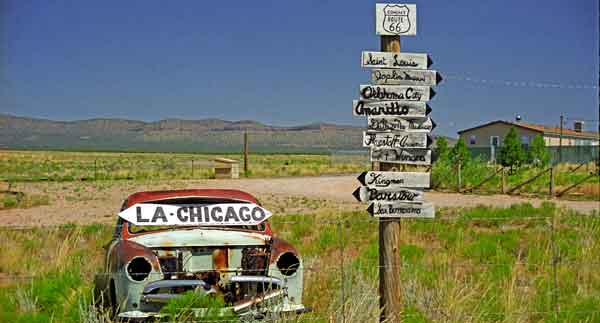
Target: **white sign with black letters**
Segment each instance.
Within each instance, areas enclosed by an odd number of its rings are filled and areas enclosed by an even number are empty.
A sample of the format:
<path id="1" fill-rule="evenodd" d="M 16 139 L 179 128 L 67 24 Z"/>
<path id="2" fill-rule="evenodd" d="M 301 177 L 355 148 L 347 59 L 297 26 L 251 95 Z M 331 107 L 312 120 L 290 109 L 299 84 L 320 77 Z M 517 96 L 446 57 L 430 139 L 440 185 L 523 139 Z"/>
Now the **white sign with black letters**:
<path id="1" fill-rule="evenodd" d="M 425 166 L 431 165 L 431 150 L 427 149 L 374 149 L 372 148 L 370 152 L 370 161 L 375 162 L 382 162 L 400 164 L 420 165 Z"/>
<path id="2" fill-rule="evenodd" d="M 391 131 L 418 132 L 430 132 L 434 129 L 436 125 L 431 118 L 415 118 L 413 119 L 404 117 L 386 116 L 368 116 L 367 129 L 369 131 L 376 131 L 380 132 Z"/>
<path id="3" fill-rule="evenodd" d="M 433 142 L 427 133 L 401 132 L 365 132 L 363 134 L 363 147 L 400 149 L 403 148 L 408 148 L 412 149 L 419 148 L 428 148 Z"/>
<path id="4" fill-rule="evenodd" d="M 389 85 L 360 85 L 360 98 L 364 100 L 392 100 L 423 101 L 428 101 L 436 94 L 430 87 L 424 86 Z"/>
<path id="5" fill-rule="evenodd" d="M 376 35 L 412 36 L 416 35 L 417 29 L 416 11 L 417 11 L 415 4 L 402 4 L 380 3 L 376 5 Z"/>
<path id="6" fill-rule="evenodd" d="M 353 114 L 356 116 L 401 116 L 409 118 L 417 118 L 424 117 L 431 112 L 431 108 L 424 102 L 398 101 L 399 100 L 391 101 L 375 101 L 353 100 Z"/>
<path id="7" fill-rule="evenodd" d="M 404 85 L 427 86 L 436 86 L 442 79 L 440 74 L 433 70 L 417 70 L 395 69 L 373 69 L 371 72 L 371 79 L 374 84 L 385 85 Z"/>
<path id="8" fill-rule="evenodd" d="M 382 189 L 378 188 L 373 188 L 362 186 L 353 191 L 353 195 L 357 200 L 361 202 L 382 201 L 387 201 L 391 202 L 398 201 L 423 201 L 423 191 L 403 188 L 393 188 L 395 189 L 385 188 Z"/>
<path id="9" fill-rule="evenodd" d="M 373 202 L 367 209 L 368 213 L 377 218 L 435 218 L 435 212 L 433 204 L 428 202 L 415 203 L 407 202 L 396 202 L 392 203 L 380 202 Z"/>
<path id="10" fill-rule="evenodd" d="M 429 188 L 430 184 L 430 173 L 424 172 L 404 172 L 382 171 L 370 171 L 361 173 L 357 178 L 362 185 L 371 188 L 399 188 L 403 187 L 416 188 Z"/>
<path id="11" fill-rule="evenodd" d="M 405 53 L 387 52 L 363 51 L 361 57 L 361 66 L 364 68 L 369 68 L 414 69 L 425 70 L 432 64 L 432 60 L 427 54 L 421 53 Z"/>
<path id="12" fill-rule="evenodd" d="M 217 204 L 195 205 L 178 205 L 158 204 L 142 203 L 131 206 L 119 213 L 120 217 L 136 225 L 163 225 L 186 226 L 227 226 L 256 225 L 263 222 L 273 215 L 271 212 L 253 203 L 231 203 Z"/>

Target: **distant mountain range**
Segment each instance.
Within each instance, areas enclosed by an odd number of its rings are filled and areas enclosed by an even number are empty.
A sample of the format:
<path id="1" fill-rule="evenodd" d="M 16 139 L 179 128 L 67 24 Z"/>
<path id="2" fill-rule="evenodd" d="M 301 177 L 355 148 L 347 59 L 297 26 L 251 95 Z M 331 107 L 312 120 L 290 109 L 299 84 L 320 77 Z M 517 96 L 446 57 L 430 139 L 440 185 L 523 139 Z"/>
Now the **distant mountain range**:
<path id="1" fill-rule="evenodd" d="M 9 149 L 38 149 L 88 151 L 133 151 L 156 152 L 194 152 L 211 153 L 239 152 L 242 146 L 244 131 L 249 133 L 250 148 L 252 152 L 273 153 L 324 153 L 341 150 L 362 150 L 361 144 L 363 127 L 322 123 L 317 123 L 291 127 L 281 127 L 266 125 L 253 120 L 230 121 L 215 119 L 192 120 L 168 119 L 152 122 L 121 119 L 93 119 L 73 121 L 59 121 L 0 114 L 0 148 Z"/>

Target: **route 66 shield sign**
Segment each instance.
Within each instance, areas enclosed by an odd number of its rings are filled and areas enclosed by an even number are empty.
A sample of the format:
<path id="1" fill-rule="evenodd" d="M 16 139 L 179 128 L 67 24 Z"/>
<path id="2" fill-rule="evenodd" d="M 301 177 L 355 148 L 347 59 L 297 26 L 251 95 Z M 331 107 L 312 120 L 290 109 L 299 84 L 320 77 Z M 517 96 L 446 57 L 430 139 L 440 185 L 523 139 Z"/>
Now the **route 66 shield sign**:
<path id="1" fill-rule="evenodd" d="M 380 35 L 416 35 L 416 5 L 412 4 L 376 4 L 376 33 Z"/>

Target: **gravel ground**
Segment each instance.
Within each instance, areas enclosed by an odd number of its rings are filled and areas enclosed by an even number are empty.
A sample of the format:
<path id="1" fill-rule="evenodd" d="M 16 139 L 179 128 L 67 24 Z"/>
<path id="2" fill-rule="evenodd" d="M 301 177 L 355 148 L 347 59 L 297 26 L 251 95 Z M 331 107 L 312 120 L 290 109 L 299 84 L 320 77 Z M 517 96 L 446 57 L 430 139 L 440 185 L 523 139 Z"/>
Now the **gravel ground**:
<path id="1" fill-rule="evenodd" d="M 359 185 L 355 175 L 339 176 L 270 178 L 265 179 L 208 180 L 136 182 L 131 181 L 50 183 L 37 183 L 19 184 L 12 188 L 29 194 L 45 194 L 51 196 L 50 204 L 26 209 L 12 209 L 0 210 L 0 219 L 4 226 L 39 226 L 58 225 L 66 223 L 113 223 L 116 219 L 116 214 L 123 200 L 130 194 L 138 191 L 189 188 L 227 188 L 244 190 L 256 196 L 267 208 L 272 207 L 278 210 L 295 212 L 310 211 L 310 207 L 305 207 L 302 198 L 317 200 L 346 209 L 366 209 L 366 204 L 358 203 L 351 194 Z M 483 204 L 500 207 L 506 207 L 512 204 L 527 202 L 537 206 L 548 199 L 501 195 L 472 195 L 452 193 L 427 192 L 424 198 L 439 207 L 469 207 Z M 600 210 L 600 201 L 573 201 L 553 199 L 552 201 L 561 207 L 568 208 L 584 213 L 590 213 L 594 210 Z"/>

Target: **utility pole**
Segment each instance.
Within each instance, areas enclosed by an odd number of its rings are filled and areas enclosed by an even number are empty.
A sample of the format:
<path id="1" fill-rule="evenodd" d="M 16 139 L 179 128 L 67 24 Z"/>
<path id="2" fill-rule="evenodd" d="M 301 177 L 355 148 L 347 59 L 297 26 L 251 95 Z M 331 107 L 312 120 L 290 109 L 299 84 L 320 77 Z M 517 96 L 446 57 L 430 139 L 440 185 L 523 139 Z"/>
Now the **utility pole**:
<path id="1" fill-rule="evenodd" d="M 564 117 L 562 113 L 560 116 L 560 126 L 559 145 L 559 159 L 558 164 L 562 163 L 562 149 L 563 131 Z"/>
<path id="2" fill-rule="evenodd" d="M 244 168 L 244 176 L 247 177 L 248 177 L 248 134 L 247 129 L 244 133 L 243 140 L 244 141 L 243 148 Z"/>
<path id="3" fill-rule="evenodd" d="M 401 225 L 399 219 L 379 219 L 379 284 L 380 306 L 381 314 L 380 321 L 398 322 L 400 319 L 400 315 L 402 303 L 402 289 L 400 277 L 401 260 L 399 250 Z M 381 52 L 400 52 L 400 36 L 381 35 Z M 387 171 L 393 168 L 395 164 L 380 162 L 375 164 L 373 170 Z"/>

